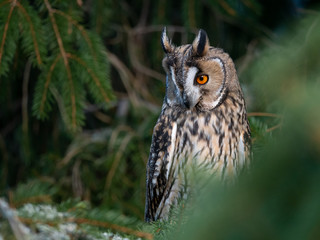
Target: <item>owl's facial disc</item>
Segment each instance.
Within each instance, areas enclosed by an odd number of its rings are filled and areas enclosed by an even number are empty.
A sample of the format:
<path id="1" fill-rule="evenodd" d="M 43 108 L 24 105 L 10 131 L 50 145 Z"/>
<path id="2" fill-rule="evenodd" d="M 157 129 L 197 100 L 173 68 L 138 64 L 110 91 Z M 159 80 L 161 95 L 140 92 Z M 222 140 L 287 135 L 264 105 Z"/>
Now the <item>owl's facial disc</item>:
<path id="1" fill-rule="evenodd" d="M 185 107 L 192 110 L 195 106 L 199 106 L 201 110 L 208 111 L 213 109 L 219 105 L 223 100 L 226 93 L 226 87 L 225 83 L 226 79 L 224 65 L 220 59 L 216 57 L 212 57 L 197 61 L 196 66 L 186 67 L 183 76 L 185 82 L 183 91 L 182 96 L 183 103 Z"/>

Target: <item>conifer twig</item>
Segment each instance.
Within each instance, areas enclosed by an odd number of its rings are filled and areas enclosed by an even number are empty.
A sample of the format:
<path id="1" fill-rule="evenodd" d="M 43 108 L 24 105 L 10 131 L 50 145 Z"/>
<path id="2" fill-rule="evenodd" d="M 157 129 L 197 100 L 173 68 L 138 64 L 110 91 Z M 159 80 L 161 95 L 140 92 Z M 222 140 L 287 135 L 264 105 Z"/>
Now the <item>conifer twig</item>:
<path id="1" fill-rule="evenodd" d="M 114 231 L 119 232 L 130 235 L 134 235 L 134 236 L 151 240 L 153 239 L 153 235 L 150 233 L 139 231 L 134 229 L 108 222 L 84 218 L 68 218 L 64 221 L 79 224 L 87 224 L 93 226 L 101 227 L 113 230 Z M 49 221 L 44 221 L 31 219 L 29 218 L 19 217 L 20 221 L 21 221 L 27 224 L 40 223 L 44 223 L 50 226 L 55 226 L 57 223 Z"/>
<path id="2" fill-rule="evenodd" d="M 92 78 L 99 89 L 104 98 L 105 102 L 108 103 L 109 101 L 109 99 L 106 92 L 103 90 L 102 85 L 97 76 L 95 75 L 93 70 L 87 66 L 85 62 L 81 59 L 75 55 L 70 53 L 66 53 L 67 57 L 76 61 L 84 67 Z"/>
<path id="3" fill-rule="evenodd" d="M 251 112 L 247 114 L 249 116 L 247 117 L 255 116 L 270 117 L 281 118 L 282 116 L 277 114 L 264 112 Z"/>
<path id="4" fill-rule="evenodd" d="M 30 59 L 29 59 L 26 64 L 24 74 L 23 80 L 22 95 L 22 130 L 25 137 L 28 138 L 28 87 L 30 75 L 31 65 L 32 63 Z"/>
<path id="5" fill-rule="evenodd" d="M 58 54 L 57 56 L 51 65 L 49 69 L 49 71 L 47 75 L 46 80 L 44 87 L 43 95 L 42 95 L 39 111 L 41 113 L 45 112 L 44 111 L 44 105 L 47 98 L 47 94 L 49 87 L 49 86 L 51 79 L 52 73 L 56 65 L 60 59 L 61 58 L 61 54 Z"/>
<path id="6" fill-rule="evenodd" d="M 11 0 L 5 0 L 7 1 L 2 1 L 4 2 L 0 3 L 0 8 L 4 5 L 8 4 L 8 2 L 9 4 Z"/>
<path id="7" fill-rule="evenodd" d="M 71 99 L 72 117 L 72 121 L 71 119 L 72 124 L 72 128 L 74 131 L 77 127 L 76 124 L 76 113 L 77 111 L 76 106 L 76 102 L 74 84 L 73 84 L 71 71 L 68 60 L 66 51 L 65 51 L 62 40 L 55 18 L 53 14 L 53 10 L 48 0 L 44 0 L 46 7 L 47 7 L 51 23 L 56 36 L 56 39 L 58 43 L 61 55 L 63 59 L 67 74 L 67 75 L 69 82 L 71 94 Z"/>
<path id="8" fill-rule="evenodd" d="M 3 33 L 2 38 L 0 49 L 0 65 L 1 67 L 1 62 L 3 54 L 4 46 L 6 38 L 9 25 L 10 20 L 12 15 L 12 13 L 16 5 L 16 0 L 13 0 L 11 6 L 11 8 L 10 8 L 8 16 L 5 24 Z"/>
<path id="9" fill-rule="evenodd" d="M 105 188 L 106 190 L 110 188 L 114 175 L 121 159 L 121 157 L 130 140 L 132 139 L 133 135 L 134 134 L 128 134 L 123 140 L 115 156 L 115 158 L 110 170 L 107 175 Z"/>
<path id="10" fill-rule="evenodd" d="M 107 50 L 107 55 L 109 62 L 110 60 L 111 65 L 113 65 L 118 72 L 119 74 L 123 84 L 127 92 L 129 98 L 131 102 L 134 106 L 138 106 L 139 104 L 139 100 L 136 94 L 132 89 L 133 88 L 130 83 L 130 79 L 136 78 L 135 77 L 133 74 L 118 57 L 114 54 L 108 51 Z"/>
<path id="11" fill-rule="evenodd" d="M 17 6 L 25 16 L 30 26 L 31 33 L 35 50 L 35 52 L 38 64 L 41 65 L 42 63 L 42 62 L 38 45 L 37 41 L 36 36 L 35 30 L 30 17 L 24 7 L 18 2 L 17 1 Z"/>
<path id="12" fill-rule="evenodd" d="M 14 201 L 12 198 L 11 201 L 10 205 L 15 207 L 16 209 L 24 204 L 29 203 L 42 203 L 46 202 L 48 203 L 52 202 L 51 197 L 50 195 L 46 194 L 42 195 L 36 196 L 26 198 L 22 200 L 18 201 Z"/>
<path id="13" fill-rule="evenodd" d="M 270 132 L 281 127 L 282 125 L 283 124 L 278 124 L 274 126 L 267 129 L 266 132 Z"/>
<path id="14" fill-rule="evenodd" d="M 87 43 L 91 51 L 93 56 L 95 59 L 96 61 L 96 55 L 93 49 L 92 43 L 86 31 L 82 25 L 78 24 L 79 23 L 75 20 L 69 15 L 61 11 L 56 9 L 52 9 L 53 13 L 59 14 L 60 15 L 64 17 L 72 24 L 76 27 L 77 27 Z"/>
<path id="15" fill-rule="evenodd" d="M 114 231 L 121 232 L 126 234 L 133 235 L 137 237 L 139 237 L 147 239 L 153 239 L 153 235 L 149 233 L 135 230 L 130 228 L 107 222 L 103 221 L 99 221 L 90 219 L 82 218 L 71 218 L 67 220 L 70 222 L 74 222 L 80 224 L 88 224 L 90 225 L 102 227 L 114 230 Z"/>
<path id="16" fill-rule="evenodd" d="M 237 14 L 237 12 L 230 6 L 229 5 L 226 1 L 222 0 L 218 0 L 219 5 L 230 15 L 232 16 L 236 16 Z"/>

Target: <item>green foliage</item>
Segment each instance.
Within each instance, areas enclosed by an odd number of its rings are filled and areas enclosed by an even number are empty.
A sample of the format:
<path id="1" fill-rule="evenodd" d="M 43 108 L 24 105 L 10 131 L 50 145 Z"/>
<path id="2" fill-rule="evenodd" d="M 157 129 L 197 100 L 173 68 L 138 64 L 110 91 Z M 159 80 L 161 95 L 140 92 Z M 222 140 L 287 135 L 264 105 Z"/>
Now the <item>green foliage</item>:
<path id="1" fill-rule="evenodd" d="M 84 113 L 86 90 L 87 87 L 95 103 L 102 103 L 106 106 L 113 97 L 111 91 L 109 77 L 109 66 L 103 45 L 100 39 L 96 34 L 85 29 L 79 22 L 82 22 L 81 12 L 75 7 L 70 9 L 70 6 L 62 3 L 55 3 L 51 6 L 50 1 L 45 1 L 37 7 L 31 6 L 28 1 L 1 1 L 0 19 L 4 24 L 2 29 L 0 58 L 2 60 L 0 71 L 0 76 L 7 76 L 16 50 L 19 38 L 21 38 L 21 45 L 23 56 L 17 59 L 22 61 L 26 58 L 30 58 L 33 64 L 36 65 L 40 72 L 38 76 L 32 76 L 38 80 L 35 89 L 33 103 L 33 113 L 40 119 L 48 118 L 54 99 L 58 104 L 65 124 L 69 129 L 73 131 L 77 130 L 84 125 Z"/>
<path id="2" fill-rule="evenodd" d="M 319 77 L 317 48 L 319 41 L 316 18 L 295 29 L 287 23 L 311 13 L 312 5 L 297 1 L 285 4 L 273 1 L 241 0 L 136 1 L 122 0 L 116 1 L 0 0 L 0 196 L 6 196 L 11 207 L 16 208 L 24 224 L 44 238 L 89 239 L 114 239 L 118 237 L 139 238 L 134 232 L 124 232 L 114 225 L 145 233 L 153 233 L 157 239 L 178 238 L 198 238 L 210 236 L 217 238 L 240 238 L 262 238 L 260 233 L 277 238 L 301 237 L 316 221 L 318 195 L 316 189 L 318 164 L 313 160 L 319 144 L 317 99 Z M 238 184 L 228 190 L 214 182 L 210 188 L 197 203 L 185 203 L 173 210 L 171 221 L 143 224 L 145 192 L 145 166 L 148 156 L 153 126 L 160 111 L 165 89 L 161 60 L 164 55 L 158 40 L 165 24 L 176 46 L 193 40 L 198 28 L 206 29 L 211 45 L 223 48 L 235 61 L 246 98 L 252 135 L 254 161 L 249 175 L 244 174 Z M 0 233 L 6 239 L 14 239 L 6 218 L 0 218 Z M 292 27 L 293 31 L 289 38 L 278 38 Z M 50 211 L 59 217 L 49 220 L 45 212 Z M 28 206 L 40 214 L 28 215 Z"/>
<path id="3" fill-rule="evenodd" d="M 142 237 L 150 239 L 151 235 L 150 233 L 137 230 L 143 224 L 134 217 L 127 217 L 116 211 L 106 208 L 93 208 L 88 202 L 76 200 L 67 200 L 59 204 L 45 203 L 43 197 L 46 196 L 50 198 L 54 192 L 51 190 L 55 187 L 45 183 L 41 183 L 34 181 L 27 184 L 23 184 L 12 194 L 14 202 L 11 203 L 18 206 L 16 200 L 21 201 L 16 211 L 22 224 L 27 223 L 29 230 L 22 229 L 18 222 L 13 222 L 11 218 L 12 215 L 9 209 L 4 209 L 1 201 L 0 212 L 4 217 L 0 220 L 1 232 L 5 237 L 10 239 L 12 236 L 9 231 L 10 227 L 6 224 L 6 220 L 10 221 L 11 228 L 22 232 L 23 239 L 137 239 Z M 26 194 L 21 194 L 23 192 Z"/>

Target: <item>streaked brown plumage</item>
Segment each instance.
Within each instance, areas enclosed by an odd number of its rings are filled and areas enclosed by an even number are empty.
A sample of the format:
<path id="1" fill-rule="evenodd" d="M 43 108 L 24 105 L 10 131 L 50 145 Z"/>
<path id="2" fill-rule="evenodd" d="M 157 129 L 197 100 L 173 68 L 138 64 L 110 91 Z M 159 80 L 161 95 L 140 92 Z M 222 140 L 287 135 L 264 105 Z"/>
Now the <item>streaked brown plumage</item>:
<path id="1" fill-rule="evenodd" d="M 164 29 L 161 40 L 162 46 L 166 55 L 163 61 L 163 66 L 167 74 L 166 85 L 167 89 L 160 116 L 154 128 L 153 136 L 147 168 L 147 181 L 145 218 L 146 222 L 167 218 L 172 205 L 177 204 L 178 200 L 184 198 L 188 191 L 187 166 L 195 165 L 199 167 L 203 167 L 212 173 L 217 173 L 223 180 L 233 178 L 249 162 L 249 153 L 250 129 L 247 119 L 244 99 L 232 59 L 220 49 L 210 47 L 207 35 L 202 29 L 192 44 L 175 47 L 171 44 Z"/>

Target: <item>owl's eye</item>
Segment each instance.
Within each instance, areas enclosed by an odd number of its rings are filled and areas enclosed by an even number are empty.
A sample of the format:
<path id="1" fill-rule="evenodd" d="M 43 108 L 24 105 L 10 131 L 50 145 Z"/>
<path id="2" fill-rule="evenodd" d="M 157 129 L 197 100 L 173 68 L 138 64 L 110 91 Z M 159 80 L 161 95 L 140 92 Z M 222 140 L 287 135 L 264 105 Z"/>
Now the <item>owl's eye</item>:
<path id="1" fill-rule="evenodd" d="M 198 84 L 202 85 L 206 83 L 207 83 L 208 79 L 208 75 L 203 75 L 205 74 L 197 76 L 196 81 Z"/>

